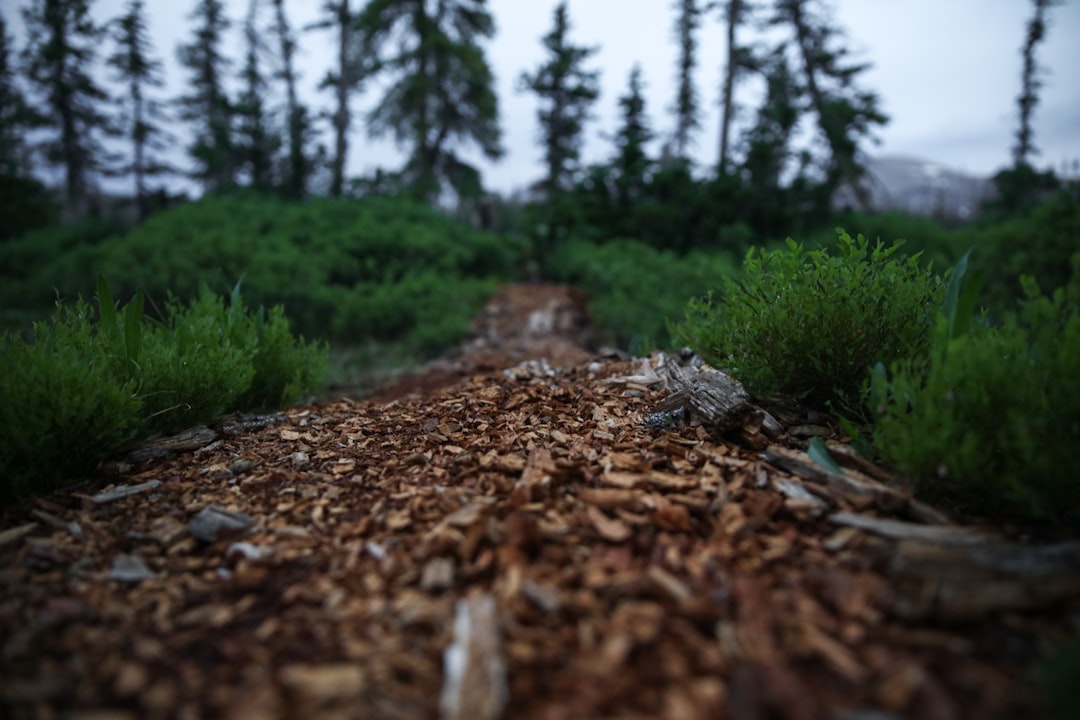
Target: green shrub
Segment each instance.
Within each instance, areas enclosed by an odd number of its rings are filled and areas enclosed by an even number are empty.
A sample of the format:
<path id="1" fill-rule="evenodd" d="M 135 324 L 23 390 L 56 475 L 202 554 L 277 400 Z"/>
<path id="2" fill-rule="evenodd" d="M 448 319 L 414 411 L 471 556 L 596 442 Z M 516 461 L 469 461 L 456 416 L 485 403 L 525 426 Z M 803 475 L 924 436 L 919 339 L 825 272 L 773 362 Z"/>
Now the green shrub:
<path id="1" fill-rule="evenodd" d="M 1080 530 L 1080 477 L 1074 449 L 1080 444 L 1080 288 L 1080 266 L 1078 262 L 1070 289 L 1059 289 L 1049 298 L 1042 295 L 1032 280 L 1025 280 L 1026 299 L 1017 313 L 1010 314 L 999 328 L 968 321 L 978 288 L 969 282 L 964 293 L 970 301 L 948 306 L 937 322 L 933 349 L 927 356 L 876 368 L 870 392 L 876 415 L 874 442 L 878 451 L 916 481 L 918 493 L 929 500 L 946 503 L 960 510 L 996 520 L 1035 524 L 1055 529 Z M 964 273 L 962 264 L 952 282 L 958 287 Z"/>
<path id="2" fill-rule="evenodd" d="M 91 322 L 95 310 L 81 299 L 72 305 L 58 307 L 51 320 L 34 324 L 34 341 L 28 344 L 21 337 L 5 334 L 0 340 L 0 477 L 0 502 L 31 492 L 54 490 L 67 478 L 91 471 L 97 462 L 135 436 L 140 405 L 137 379 L 118 375 L 115 359 L 104 350 Z"/>
<path id="3" fill-rule="evenodd" d="M 47 491 L 57 487 L 64 478 L 91 472 L 100 460 L 118 451 L 128 442 L 161 430 L 176 430 L 209 420 L 229 411 L 274 408 L 316 388 L 327 368 L 327 349 L 292 339 L 280 307 L 252 313 L 245 310 L 236 287 L 228 304 L 205 290 L 192 304 L 169 303 L 167 320 L 146 325 L 141 292 L 118 313 L 107 284 L 99 279 L 97 308 L 79 300 L 70 306 L 58 305 L 51 322 L 36 324 L 31 341 L 7 333 L 0 337 L 0 394 L 0 500 L 6 501 L 32 491 Z"/>
<path id="4" fill-rule="evenodd" d="M 599 329 L 606 332 L 617 345 L 635 352 L 648 352 L 656 345 L 668 345 L 667 322 L 681 313 L 690 297 L 704 293 L 736 270 L 734 264 L 725 252 L 694 252 L 682 258 L 671 252 L 657 250 L 641 242 L 629 240 L 613 240 L 600 245 L 579 241 L 569 242 L 558 249 L 551 259 L 552 279 L 577 286 L 587 292 L 592 319 Z"/>
<path id="5" fill-rule="evenodd" d="M 863 235 L 853 239 L 840 229 L 836 255 L 820 250 L 806 251 L 804 246 L 788 239 L 787 250 L 765 251 L 751 250 L 746 257 L 742 279 L 728 278 L 720 294 L 690 301 L 684 321 L 671 328 L 674 339 L 693 348 L 710 363 L 735 375 L 757 396 L 781 395 L 800 399 L 811 405 L 862 415 L 861 391 L 873 363 L 921 355 L 927 346 L 930 327 L 943 290 L 941 279 L 919 266 L 917 256 L 895 259 L 899 244 L 886 248 L 879 242 L 872 248 Z"/>

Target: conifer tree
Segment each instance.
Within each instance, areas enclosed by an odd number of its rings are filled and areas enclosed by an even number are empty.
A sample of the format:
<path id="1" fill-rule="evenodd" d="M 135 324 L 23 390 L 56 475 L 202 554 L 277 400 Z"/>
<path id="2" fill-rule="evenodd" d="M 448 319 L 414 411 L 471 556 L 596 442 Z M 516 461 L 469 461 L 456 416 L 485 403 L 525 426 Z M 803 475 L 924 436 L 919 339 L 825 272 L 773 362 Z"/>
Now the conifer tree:
<path id="1" fill-rule="evenodd" d="M 884 125 L 889 119 L 879 110 L 879 99 L 876 93 L 856 88 L 855 81 L 870 65 L 850 63 L 848 51 L 838 42 L 839 34 L 830 24 L 824 7 L 814 11 L 815 0 L 777 0 L 773 24 L 789 26 L 794 36 L 796 52 L 801 62 L 801 77 L 808 96 L 810 107 L 816 116 L 818 128 L 830 151 L 824 170 L 824 187 L 829 195 L 842 185 L 849 185 L 861 207 L 869 207 L 869 193 L 864 183 L 865 170 L 860 157 L 860 142 L 870 137 L 875 125 Z"/>
<path id="2" fill-rule="evenodd" d="M 329 193 L 336 197 L 343 195 L 349 147 L 348 137 L 352 123 L 351 100 L 365 78 L 374 71 L 374 57 L 369 48 L 357 40 L 358 36 L 362 41 L 364 36 L 356 33 L 357 17 L 351 8 L 349 0 L 338 0 L 334 2 L 325 2 L 323 6 L 324 17 L 306 29 L 333 30 L 337 35 L 335 64 L 320 83 L 320 90 L 332 90 L 334 95 L 334 108 L 330 115 L 331 124 L 334 130 L 334 148 L 330 163 L 331 176 Z"/>
<path id="3" fill-rule="evenodd" d="M 200 0 L 189 17 L 197 23 L 194 40 L 178 47 L 178 56 L 181 63 L 190 73 L 188 81 L 189 93 L 177 99 L 180 118 L 193 126 L 195 137 L 187 152 L 196 164 L 191 176 L 200 181 L 208 192 L 230 189 L 236 185 L 237 159 L 232 127 L 234 111 L 225 88 L 225 80 L 230 61 L 222 54 L 223 37 L 230 24 L 220 0 Z"/>
<path id="4" fill-rule="evenodd" d="M 635 64 L 630 74 L 626 94 L 618 99 L 622 121 L 615 137 L 617 153 L 613 163 L 615 173 L 616 201 L 624 210 L 644 195 L 653 163 L 647 154 L 646 146 L 654 137 L 646 115 L 643 81 L 640 65 Z"/>
<path id="5" fill-rule="evenodd" d="M 26 142 L 26 135 L 29 130 L 40 123 L 42 119 L 30 106 L 16 78 L 14 63 L 13 41 L 7 30 L 5 18 L 0 14 L 0 175 L 11 177 L 28 177 L 32 169 L 30 150 Z"/>
<path id="6" fill-rule="evenodd" d="M 286 16 L 283 0 L 273 0 L 275 11 L 274 31 L 277 36 L 280 52 L 280 68 L 278 75 L 286 87 L 286 124 L 287 150 L 282 181 L 285 195 L 296 200 L 307 195 L 307 184 L 312 168 L 312 162 L 306 150 L 311 133 L 311 126 L 306 107 L 299 101 L 296 88 L 297 79 L 294 61 L 296 42 Z"/>
<path id="7" fill-rule="evenodd" d="M 275 185 L 274 170 L 275 155 L 281 142 L 272 128 L 266 101 L 269 89 L 263 71 L 263 59 L 267 52 L 258 29 L 258 14 L 259 0 L 249 0 L 248 13 L 244 23 L 245 57 L 241 78 L 243 89 L 233 109 L 236 120 L 234 144 L 239 170 L 247 174 L 250 186 L 261 191 L 268 191 Z"/>
<path id="8" fill-rule="evenodd" d="M 43 127 L 52 131 L 52 136 L 42 143 L 46 163 L 64 168 L 64 199 L 70 215 L 81 216 L 85 211 L 91 174 L 108 170 L 109 158 L 102 143 L 105 136 L 115 133 L 102 107 L 110 98 L 92 77 L 97 49 L 105 32 L 90 17 L 88 0 L 33 0 L 23 12 L 28 38 L 22 54 L 24 73 L 44 102 Z"/>
<path id="9" fill-rule="evenodd" d="M 129 0 L 124 14 L 112 22 L 112 36 L 116 49 L 107 61 L 113 70 L 114 79 L 126 85 L 125 93 L 120 99 L 121 114 L 120 123 L 132 147 L 130 159 L 119 171 L 132 174 L 136 201 L 141 219 L 149 213 L 147 179 L 172 172 L 172 168 L 157 154 L 165 150 L 169 136 L 160 124 L 167 120 L 161 103 L 148 95 L 148 90 L 162 88 L 163 63 L 152 56 L 153 51 L 146 20 L 143 0 Z"/>
<path id="10" fill-rule="evenodd" d="M 360 44 L 381 54 L 391 47 L 388 55 L 379 58 L 381 70 L 391 75 L 390 87 L 368 118 L 370 133 L 377 137 L 391 133 L 397 142 L 407 148 L 408 158 L 400 174 L 403 181 L 414 196 L 433 203 L 447 185 L 461 198 L 480 196 L 482 187 L 479 171 L 460 154 L 461 146 L 472 143 L 489 159 L 500 158 L 502 151 L 494 78 L 480 42 L 495 35 L 495 26 L 485 0 L 369 0 L 358 16 Z"/>
<path id="11" fill-rule="evenodd" d="M 1038 103 L 1038 93 L 1041 86 L 1035 52 L 1038 45 L 1046 37 L 1046 10 L 1056 4 L 1055 0 L 1033 0 L 1034 13 L 1027 25 L 1027 32 L 1021 52 L 1023 60 L 1021 93 L 1017 99 L 1019 110 L 1019 122 L 1013 154 L 1015 168 L 1030 164 L 1030 158 L 1038 153 L 1033 141 L 1031 122 L 1034 109 Z"/>
<path id="12" fill-rule="evenodd" d="M 570 28 L 565 0 L 555 7 L 553 28 L 541 41 L 548 52 L 548 59 L 532 73 L 523 72 L 519 79 L 519 87 L 533 92 L 539 97 L 541 105 L 537 112 L 539 124 L 539 138 L 544 150 L 546 174 L 540 184 L 548 197 L 572 188 L 579 163 L 584 125 L 589 117 L 589 110 L 599 96 L 599 72 L 583 68 L 584 63 L 596 52 L 596 48 L 572 45 L 567 38 Z"/>
<path id="13" fill-rule="evenodd" d="M 693 80 L 693 72 L 697 64 L 696 57 L 697 45 L 695 35 L 700 26 L 701 8 L 696 0 L 676 0 L 674 6 L 677 11 L 675 34 L 679 47 L 677 81 L 677 93 L 674 108 L 676 123 L 672 141 L 672 151 L 678 160 L 687 161 L 692 134 L 700 125 L 698 93 Z"/>
<path id="14" fill-rule="evenodd" d="M 734 96 L 735 87 L 739 79 L 746 71 L 759 68 L 751 49 L 738 43 L 738 29 L 749 21 L 755 8 L 748 0 L 726 0 L 722 7 L 726 31 L 726 60 L 721 91 L 721 115 L 719 149 L 717 168 L 718 175 L 726 175 L 730 168 L 730 141 L 732 124 L 738 111 Z"/>

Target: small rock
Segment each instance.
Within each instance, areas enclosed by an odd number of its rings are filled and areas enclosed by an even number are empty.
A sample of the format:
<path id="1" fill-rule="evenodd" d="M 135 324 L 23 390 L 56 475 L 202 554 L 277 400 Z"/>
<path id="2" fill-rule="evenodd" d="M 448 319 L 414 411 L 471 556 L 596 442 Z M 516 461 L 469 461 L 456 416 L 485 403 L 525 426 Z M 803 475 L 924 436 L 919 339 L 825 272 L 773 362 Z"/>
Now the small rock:
<path id="1" fill-rule="evenodd" d="M 294 469 L 300 470 L 306 468 L 310 463 L 309 456 L 303 452 L 296 452 L 291 457 L 291 463 Z"/>
<path id="2" fill-rule="evenodd" d="M 272 554 L 272 548 L 257 546 L 247 542 L 235 542 L 230 545 L 226 552 L 226 557 L 232 558 L 235 555 L 239 555 L 249 560 L 259 560 Z"/>
<path id="3" fill-rule="evenodd" d="M 215 505 L 210 505 L 202 510 L 188 522 L 187 530 L 191 535 L 202 542 L 213 543 L 222 538 L 239 536 L 254 524 L 254 518 L 244 513 L 229 511 Z"/>
<path id="4" fill-rule="evenodd" d="M 115 557 L 106 578 L 114 581 L 134 583 L 138 583 L 151 578 L 155 575 L 139 557 L 130 555 L 120 555 Z"/>
<path id="5" fill-rule="evenodd" d="M 233 474 L 238 475 L 245 474 L 254 469 L 255 465 L 254 461 L 247 459 L 238 459 L 229 465 L 228 468 Z"/>

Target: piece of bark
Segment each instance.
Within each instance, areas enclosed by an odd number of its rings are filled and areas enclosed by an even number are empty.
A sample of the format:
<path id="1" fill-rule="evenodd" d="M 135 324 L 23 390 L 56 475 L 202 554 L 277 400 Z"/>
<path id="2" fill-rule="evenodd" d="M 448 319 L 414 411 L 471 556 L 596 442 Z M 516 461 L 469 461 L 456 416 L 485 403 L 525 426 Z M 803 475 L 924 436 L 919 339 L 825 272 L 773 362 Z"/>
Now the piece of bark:
<path id="1" fill-rule="evenodd" d="M 834 497 L 846 499 L 857 504 L 872 503 L 880 509 L 899 514 L 924 523 L 935 524 L 947 524 L 950 518 L 934 508 L 914 499 L 907 493 L 881 483 L 857 471 L 850 469 L 842 473 L 835 473 L 816 463 L 805 453 L 773 445 L 762 453 L 762 458 L 768 462 L 810 482 L 820 485 L 829 491 Z"/>
<path id="2" fill-rule="evenodd" d="M 88 498 L 95 504 L 103 504 L 134 495 L 138 494 L 157 487 L 161 484 L 159 480 L 151 480 L 144 483 L 117 487 L 97 494 Z"/>
<path id="3" fill-rule="evenodd" d="M 655 413 L 673 413 L 681 409 L 704 424 L 720 432 L 750 427 L 755 431 L 759 428 L 771 435 L 777 435 L 781 429 L 778 423 L 759 407 L 752 403 L 749 395 L 741 383 L 724 373 L 705 365 L 687 367 L 668 361 L 659 370 L 659 374 L 665 378 L 674 392 L 657 406 Z"/>
<path id="4" fill-rule="evenodd" d="M 445 677 L 440 700 L 440 717 L 444 720 L 495 720 L 503 715 L 508 697 L 508 684 L 500 636 L 496 603 L 491 595 L 481 595 L 459 600 L 456 605 L 453 642 L 446 648 L 444 662 Z"/>
<path id="5" fill-rule="evenodd" d="M 1080 592 L 1080 541 L 1038 547 L 1003 541 L 956 545 L 906 539 L 899 542 L 893 551 L 891 568 L 894 579 L 892 610 L 896 615 L 909 619 L 927 619 L 958 621 L 973 621 L 1002 610 L 1029 610 L 1077 597 Z"/>

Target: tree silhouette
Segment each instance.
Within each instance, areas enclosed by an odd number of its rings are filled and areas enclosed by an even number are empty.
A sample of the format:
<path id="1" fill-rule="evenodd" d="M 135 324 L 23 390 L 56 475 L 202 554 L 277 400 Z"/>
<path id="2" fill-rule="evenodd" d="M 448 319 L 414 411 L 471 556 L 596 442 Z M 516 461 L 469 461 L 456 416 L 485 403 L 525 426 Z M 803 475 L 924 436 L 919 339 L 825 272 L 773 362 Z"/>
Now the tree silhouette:
<path id="1" fill-rule="evenodd" d="M 26 142 L 26 134 L 34 127 L 42 122 L 40 115 L 29 105 L 25 96 L 16 79 L 13 64 L 12 38 L 8 34 L 5 18 L 0 14 L 0 175 L 12 177 L 28 177 L 33 167 L 29 147 Z"/>
<path id="2" fill-rule="evenodd" d="M 283 174 L 283 187 L 286 197 L 297 199 L 304 197 L 307 193 L 307 182 L 312 170 L 312 161 L 308 155 L 306 149 L 311 133 L 311 124 L 306 107 L 298 100 L 296 86 L 296 73 L 294 62 L 296 43 L 285 13 L 283 0 L 273 0 L 275 11 L 274 31 L 278 39 L 280 55 L 280 70 L 277 76 L 283 81 L 286 91 L 286 113 L 287 145 L 286 168 Z"/>
<path id="3" fill-rule="evenodd" d="M 570 27 L 565 1 L 555 8 L 552 30 L 541 39 L 549 58 L 532 73 L 524 72 L 520 75 L 519 86 L 536 94 L 541 104 L 537 112 L 539 127 L 539 139 L 543 147 L 546 170 L 541 186 L 549 198 L 572 187 L 579 164 L 584 124 L 589 119 L 589 110 L 599 96 L 598 72 L 584 69 L 583 64 L 595 53 L 597 49 L 570 44 L 567 37 Z"/>
<path id="4" fill-rule="evenodd" d="M 230 26 L 220 0 L 200 0 L 189 18 L 197 22 L 194 39 L 189 43 L 178 46 L 178 57 L 182 65 L 189 70 L 189 93 L 178 98 L 179 117 L 195 126 L 195 137 L 188 151 L 196 166 L 191 175 L 202 183 L 208 192 L 232 188 L 236 185 L 237 160 L 232 127 L 234 110 L 225 89 L 224 79 L 230 63 L 222 53 L 223 36 Z"/>
<path id="5" fill-rule="evenodd" d="M 393 44 L 390 54 L 380 58 L 380 69 L 392 77 L 391 85 L 369 117 L 369 132 L 375 137 L 391 134 L 409 153 L 400 176 L 413 196 L 433 203 L 447 184 L 460 198 L 478 196 L 482 191 L 480 173 L 457 152 L 460 144 L 474 143 L 487 158 L 496 159 L 502 154 L 494 78 L 479 42 L 494 35 L 495 25 L 484 0 L 370 0 L 360 13 L 357 24 L 363 45 L 381 53 Z"/>
<path id="6" fill-rule="evenodd" d="M 1035 55 L 1038 44 L 1044 40 L 1047 28 L 1046 11 L 1058 3 L 1054 0 L 1033 0 L 1034 13 L 1027 25 L 1027 33 L 1021 52 L 1023 62 L 1021 79 L 1022 83 L 1021 93 L 1017 99 L 1019 110 L 1019 124 L 1016 136 L 1016 143 L 1013 150 L 1014 166 L 1018 168 L 1025 165 L 1030 165 L 1030 158 L 1039 153 L 1033 142 L 1033 134 L 1031 123 L 1033 112 L 1039 100 L 1038 94 L 1041 87 L 1039 77 L 1039 68 Z"/>
<path id="7" fill-rule="evenodd" d="M 823 197 L 830 198 L 835 190 L 843 185 L 849 185 L 861 207 L 870 207 L 869 192 L 863 183 L 865 172 L 859 153 L 859 143 L 870 136 L 875 125 L 883 125 L 889 120 L 879 109 L 879 99 L 876 93 L 857 89 L 854 81 L 870 66 L 866 64 L 852 64 L 848 59 L 849 53 L 838 41 L 839 32 L 831 26 L 823 6 L 814 12 L 814 0 L 777 0 L 773 24 L 789 26 L 794 35 L 796 50 L 801 62 L 801 74 L 811 107 L 817 118 L 818 128 L 830 151 L 824 170 L 825 176 Z"/>
<path id="8" fill-rule="evenodd" d="M 621 125 L 615 134 L 616 154 L 613 164 L 617 205 L 626 209 L 634 202 L 644 196 L 652 164 L 645 147 L 654 138 L 646 114 L 642 73 L 640 66 L 635 64 L 630 74 L 626 94 L 619 98 Z"/>
<path id="9" fill-rule="evenodd" d="M 677 11 L 675 27 L 675 35 L 679 45 L 676 100 L 673 108 L 676 120 L 676 125 L 672 140 L 674 156 L 680 160 L 686 161 L 692 133 L 700 126 L 698 93 L 693 81 L 693 71 L 696 66 L 696 52 L 697 48 L 695 33 L 699 28 L 702 11 L 697 0 L 676 0 L 674 6 Z"/>
<path id="10" fill-rule="evenodd" d="M 41 144 L 46 162 L 64 168 L 64 193 L 68 213 L 79 216 L 85 213 L 89 179 L 92 173 L 107 170 L 109 161 L 102 143 L 103 137 L 116 133 L 100 106 L 108 101 L 108 95 L 93 78 L 91 73 L 104 30 L 93 22 L 89 14 L 89 3 L 85 0 L 36 0 L 23 10 L 28 36 L 22 55 L 25 76 L 43 99 L 47 112 L 42 114 L 42 127 L 54 132 Z"/>
<path id="11" fill-rule="evenodd" d="M 162 88 L 163 63 L 152 56 L 153 47 L 150 39 L 143 0 L 129 0 L 124 13 L 112 23 L 112 37 L 116 48 L 106 61 L 113 69 L 114 79 L 126 85 L 126 92 L 120 99 L 121 113 L 120 122 L 132 147 L 131 159 L 118 170 L 133 175 L 135 197 L 140 218 L 145 218 L 149 212 L 147 179 L 172 173 L 174 169 L 157 154 L 166 149 L 169 136 L 160 124 L 167 120 L 162 104 L 148 95 L 148 90 Z"/>
<path id="12" fill-rule="evenodd" d="M 233 108 L 236 124 L 233 144 L 239 170 L 247 172 L 250 186 L 262 191 L 268 191 L 275 185 L 274 168 L 275 156 L 280 147 L 280 138 L 272 127 L 266 100 L 269 89 L 262 66 L 267 50 L 258 28 L 258 14 L 259 0 L 249 0 L 248 13 L 244 23 L 245 59 L 241 77 L 243 89 Z"/>

